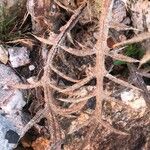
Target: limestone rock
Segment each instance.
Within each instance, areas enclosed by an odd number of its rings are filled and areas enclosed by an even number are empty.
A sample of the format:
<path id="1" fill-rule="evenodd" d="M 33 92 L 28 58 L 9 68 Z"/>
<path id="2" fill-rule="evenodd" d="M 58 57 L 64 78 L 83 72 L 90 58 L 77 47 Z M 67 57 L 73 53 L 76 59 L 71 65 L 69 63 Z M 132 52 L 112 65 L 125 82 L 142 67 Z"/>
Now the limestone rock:
<path id="1" fill-rule="evenodd" d="M 7 87 L 7 84 L 13 84 L 21 82 L 20 78 L 17 76 L 11 68 L 6 66 L 2 64 L 0 64 L 0 150 L 12 150 L 15 145 L 18 141 L 20 137 L 18 136 L 20 135 L 22 130 L 26 123 L 25 120 L 27 120 L 23 117 L 22 108 L 25 106 L 26 102 L 24 101 L 23 92 L 17 89 L 9 89 L 11 88 Z"/>
<path id="2" fill-rule="evenodd" d="M 126 3 L 127 9 L 130 12 L 132 21 L 133 22 L 133 26 L 141 31 L 145 31 L 146 30 L 150 32 L 150 1 L 148 0 L 121 0 L 124 1 Z"/>
<path id="3" fill-rule="evenodd" d="M 13 68 L 15 68 L 26 65 L 30 63 L 29 54 L 29 52 L 27 48 L 25 47 L 10 47 L 12 48 L 8 48 L 9 55 L 9 59 Z"/>

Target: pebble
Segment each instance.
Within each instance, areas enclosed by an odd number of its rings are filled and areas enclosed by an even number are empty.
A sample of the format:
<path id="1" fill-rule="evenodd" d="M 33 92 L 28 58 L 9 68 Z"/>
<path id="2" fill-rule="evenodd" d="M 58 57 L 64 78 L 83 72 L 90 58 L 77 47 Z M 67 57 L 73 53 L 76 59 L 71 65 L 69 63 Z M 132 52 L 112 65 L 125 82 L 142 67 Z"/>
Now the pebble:
<path id="1" fill-rule="evenodd" d="M 125 3 L 120 0 L 115 0 L 112 11 L 112 18 L 113 22 L 121 23 L 127 16 L 126 11 Z"/>
<path id="2" fill-rule="evenodd" d="M 35 67 L 34 65 L 29 65 L 29 70 L 32 71 L 36 68 Z"/>
<path id="3" fill-rule="evenodd" d="M 27 48 L 28 47 L 10 47 L 12 48 L 8 48 L 9 55 L 9 59 L 11 64 L 13 68 L 18 68 L 16 67 L 24 66 L 30 63 L 29 52 Z"/>
<path id="4" fill-rule="evenodd" d="M 133 109 L 138 110 L 142 108 L 145 110 L 146 106 L 146 103 L 142 95 L 142 93 L 141 95 L 138 91 L 132 90 L 128 90 L 130 91 L 123 91 L 121 94 L 121 100 L 125 103 L 133 108 Z"/>

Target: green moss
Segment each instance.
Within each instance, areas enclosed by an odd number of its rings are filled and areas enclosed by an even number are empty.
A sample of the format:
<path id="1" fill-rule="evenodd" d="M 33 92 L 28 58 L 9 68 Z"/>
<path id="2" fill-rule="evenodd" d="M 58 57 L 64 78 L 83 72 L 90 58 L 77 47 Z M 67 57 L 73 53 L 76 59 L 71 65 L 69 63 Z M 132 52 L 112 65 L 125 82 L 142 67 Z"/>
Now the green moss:
<path id="1" fill-rule="evenodd" d="M 139 45 L 135 44 L 131 44 L 133 45 L 128 45 L 125 49 L 124 55 L 137 59 L 141 59 L 144 54 L 144 50 L 142 50 L 142 49 Z M 126 64 L 126 62 L 118 60 L 116 60 L 115 62 L 114 60 L 114 65 L 119 65 Z"/>

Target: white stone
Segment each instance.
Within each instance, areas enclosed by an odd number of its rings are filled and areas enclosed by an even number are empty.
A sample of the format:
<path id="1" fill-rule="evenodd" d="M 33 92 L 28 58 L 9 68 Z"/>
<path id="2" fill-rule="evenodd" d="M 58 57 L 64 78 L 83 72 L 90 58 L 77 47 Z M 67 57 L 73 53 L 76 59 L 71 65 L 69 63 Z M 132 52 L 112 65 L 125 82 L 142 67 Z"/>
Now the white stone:
<path id="1" fill-rule="evenodd" d="M 0 64 L 0 109 L 1 107 L 0 114 L 0 150 L 13 150 L 16 143 L 9 143 L 7 139 L 5 138 L 7 131 L 11 131 L 15 132 L 18 136 L 17 138 L 15 137 L 16 140 L 18 140 L 19 136 L 20 135 L 22 130 L 25 125 L 25 123 L 22 119 L 26 120 L 23 118 L 22 113 L 21 111 L 24 106 L 26 103 L 24 100 L 22 91 L 21 91 L 17 89 L 10 89 L 8 85 L 7 87 L 8 83 L 9 85 L 21 82 L 20 78 L 17 76 L 11 68 L 6 66 L 7 65 Z M 13 139 L 12 138 L 11 135 L 9 138 Z M 1 115 L 4 114 L 6 115 Z"/>
<path id="2" fill-rule="evenodd" d="M 112 11 L 112 21 L 116 23 L 121 23 L 123 20 L 124 19 L 127 17 L 125 4 L 120 0 L 115 0 L 114 3 Z"/>
<path id="3" fill-rule="evenodd" d="M 26 103 L 23 98 L 22 92 L 18 90 L 15 90 L 13 96 L 11 96 L 8 102 L 8 103 L 5 104 L 0 107 L 5 111 L 5 113 L 9 114 L 19 111 L 21 111 L 23 107 L 24 107 Z"/>
<path id="4" fill-rule="evenodd" d="M 133 100 L 134 96 L 134 93 L 131 91 L 124 91 L 121 93 L 121 97 L 122 101 L 124 101 L 126 103 L 132 100 Z"/>
<path id="5" fill-rule="evenodd" d="M 33 76 L 27 79 L 28 83 L 33 84 L 37 81 L 37 77 Z"/>
<path id="6" fill-rule="evenodd" d="M 13 125 L 9 120 L 4 117 L 0 115 L 0 150 L 13 150 L 15 145 L 15 143 L 9 143 L 7 139 L 5 139 L 5 134 L 6 136 L 7 131 L 11 130 L 17 133 L 17 131 Z"/>
<path id="7" fill-rule="evenodd" d="M 13 68 L 15 68 L 26 65 L 30 63 L 29 54 L 29 52 L 26 47 L 11 47 L 13 48 L 8 48 L 9 55 L 9 59 Z"/>
<path id="8" fill-rule="evenodd" d="M 18 111 L 22 110 L 22 109 L 26 103 L 25 103 L 22 92 L 21 91 L 16 89 L 16 90 L 11 89 L 6 85 L 9 84 L 9 85 L 12 84 L 19 83 L 20 81 L 19 77 L 16 75 L 12 69 L 2 64 L 0 64 L 0 107 L 5 113 L 9 114 L 16 113 Z"/>
<path id="9" fill-rule="evenodd" d="M 146 103 L 142 95 L 142 93 L 141 95 L 138 91 L 132 90 L 128 91 L 123 91 L 121 94 L 121 100 L 125 103 L 131 107 L 136 110 L 143 108 L 145 109 L 146 107 Z"/>
<path id="10" fill-rule="evenodd" d="M 32 71 L 36 68 L 35 67 L 34 65 L 29 65 L 29 70 Z"/>

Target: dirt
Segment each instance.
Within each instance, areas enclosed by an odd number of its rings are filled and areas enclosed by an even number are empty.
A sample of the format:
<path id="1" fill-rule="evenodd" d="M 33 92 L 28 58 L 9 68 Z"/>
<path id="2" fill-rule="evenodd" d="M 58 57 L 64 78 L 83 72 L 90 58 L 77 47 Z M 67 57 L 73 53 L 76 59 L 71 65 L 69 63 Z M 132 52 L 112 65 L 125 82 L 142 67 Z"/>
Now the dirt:
<path id="1" fill-rule="evenodd" d="M 136 110 L 125 103 L 121 100 L 121 92 L 132 89 L 137 90 L 142 95 L 145 91 L 148 96 L 149 91 L 137 86 L 140 81 L 131 82 L 130 77 L 136 78 L 138 73 L 141 72 L 140 77 L 146 76 L 142 82 L 147 89 L 149 72 L 146 70 L 149 65 L 147 60 L 139 66 L 140 61 L 144 56 L 137 57 L 135 53 L 133 57 L 125 55 L 126 49 L 120 50 L 121 46 L 115 47 L 114 45 L 132 38 L 136 33 L 132 29 L 136 27 L 132 21 L 132 15 L 125 4 L 119 0 L 115 1 L 113 8 L 109 8 L 107 1 L 100 2 L 95 0 L 82 2 L 82 0 L 72 1 L 67 0 L 59 1 L 47 0 L 43 1 L 39 0 L 28 0 L 27 5 L 28 17 L 23 19 L 20 31 L 26 31 L 23 35 L 22 41 L 11 43 L 7 43 L 0 39 L 5 46 L 12 46 L 16 45 L 21 47 L 25 46 L 29 48 L 31 62 L 36 68 L 32 71 L 29 70 L 28 65 L 17 68 L 14 68 L 22 78 L 25 85 L 16 85 L 16 88 L 27 89 L 26 100 L 27 103 L 23 111 L 29 114 L 32 119 L 25 127 L 21 138 L 15 150 L 58 150 L 62 149 L 67 150 L 110 150 L 146 150 L 150 149 L 150 119 L 149 104 L 150 99 L 145 99 L 146 106 Z M 130 73 L 128 66 L 131 63 L 137 70 L 134 75 Z M 113 18 L 110 21 L 112 26 L 108 23 L 107 19 L 109 12 Z M 35 80 L 30 84 L 27 82 L 29 77 L 34 77 Z M 119 65 L 114 65 L 116 60 L 122 61 Z M 143 45 L 143 42 L 138 41 L 139 45 Z M 133 39 L 133 43 L 138 39 Z M 100 52 L 95 52 L 97 48 Z M 111 13 L 107 10 L 111 9 Z"/>

